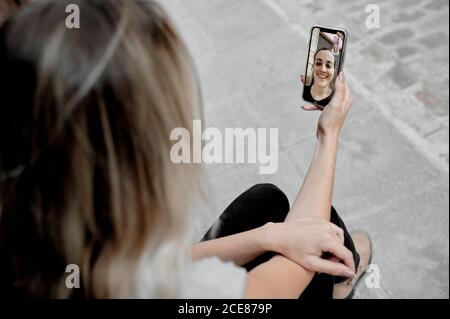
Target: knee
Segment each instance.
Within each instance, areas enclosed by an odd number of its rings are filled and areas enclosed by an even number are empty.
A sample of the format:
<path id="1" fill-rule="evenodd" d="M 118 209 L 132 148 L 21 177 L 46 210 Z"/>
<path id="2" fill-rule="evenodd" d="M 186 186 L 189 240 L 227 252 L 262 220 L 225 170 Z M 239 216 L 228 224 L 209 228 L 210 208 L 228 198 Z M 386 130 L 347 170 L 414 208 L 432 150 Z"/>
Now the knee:
<path id="1" fill-rule="evenodd" d="M 290 210 L 290 206 L 289 201 L 285 193 L 281 189 L 274 185 L 267 183 L 262 184 L 257 184 L 250 188 L 247 192 L 253 199 L 260 203 L 261 212 L 266 212 L 276 218 L 276 221 L 284 221 L 287 215 Z"/>
<path id="2" fill-rule="evenodd" d="M 262 197 L 265 198 L 270 199 L 275 202 L 285 204 L 289 204 L 289 202 L 287 197 L 282 190 L 275 185 L 268 183 L 263 183 L 261 184 L 257 184 L 251 187 L 248 191 L 249 192 L 256 196 Z"/>
<path id="3" fill-rule="evenodd" d="M 330 222 L 334 224 L 339 226 L 342 223 L 340 217 L 337 212 L 335 208 L 332 205 L 331 209 L 330 218 Z"/>

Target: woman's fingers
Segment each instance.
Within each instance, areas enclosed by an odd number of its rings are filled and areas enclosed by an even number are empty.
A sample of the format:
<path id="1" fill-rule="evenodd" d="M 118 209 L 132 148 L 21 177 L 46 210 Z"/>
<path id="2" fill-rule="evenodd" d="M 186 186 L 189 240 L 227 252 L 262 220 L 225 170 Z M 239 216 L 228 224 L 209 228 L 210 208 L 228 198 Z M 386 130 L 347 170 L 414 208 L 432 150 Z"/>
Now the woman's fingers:
<path id="1" fill-rule="evenodd" d="M 322 111 L 323 109 L 322 107 L 314 105 L 304 105 L 306 106 L 302 106 L 301 108 L 306 111 Z"/>
<path id="2" fill-rule="evenodd" d="M 333 256 L 329 258 L 326 259 L 332 262 L 340 262 L 340 259 L 337 257 Z"/>
<path id="3" fill-rule="evenodd" d="M 353 96 L 348 83 L 345 77 L 345 75 L 342 71 L 341 76 L 342 74 L 342 83 L 341 83 L 344 89 L 343 102 L 342 100 L 344 108 L 349 108 L 352 106 L 353 100 Z"/>
<path id="4" fill-rule="evenodd" d="M 349 108 L 350 106 L 351 108 L 353 101 L 353 96 L 350 87 L 344 76 L 345 91 L 345 95 L 344 100 Z"/>
<path id="5" fill-rule="evenodd" d="M 332 261 L 323 259 L 317 256 L 311 258 L 309 263 L 312 269 L 309 270 L 321 273 L 325 273 L 334 276 L 342 276 L 350 278 L 354 277 L 354 272 L 350 268 L 343 264 L 339 262 Z"/>
<path id="6" fill-rule="evenodd" d="M 330 240 L 332 241 L 327 241 L 322 247 L 322 251 L 331 253 L 342 260 L 346 266 L 352 270 L 354 274 L 355 272 L 355 266 L 352 252 L 349 250 L 342 244 L 337 240 Z"/>
<path id="7" fill-rule="evenodd" d="M 341 243 L 344 244 L 345 240 L 344 233 L 343 229 L 334 224 L 330 223 L 330 226 L 332 230 L 338 237 Z"/>
<path id="8" fill-rule="evenodd" d="M 301 75 L 301 82 L 304 86 L 305 82 L 305 78 L 304 75 Z"/>
<path id="9" fill-rule="evenodd" d="M 340 106 L 345 97 L 346 91 L 345 80 L 343 80 L 343 73 L 341 72 L 337 78 L 335 82 L 335 93 L 331 102 L 330 103 L 331 105 Z"/>

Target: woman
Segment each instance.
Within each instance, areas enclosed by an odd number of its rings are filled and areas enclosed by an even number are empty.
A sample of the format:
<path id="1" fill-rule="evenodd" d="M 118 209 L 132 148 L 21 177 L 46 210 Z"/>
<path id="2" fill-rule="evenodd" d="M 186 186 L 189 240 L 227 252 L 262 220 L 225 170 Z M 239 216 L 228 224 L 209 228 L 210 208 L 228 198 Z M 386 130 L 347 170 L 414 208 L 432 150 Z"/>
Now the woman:
<path id="1" fill-rule="evenodd" d="M 321 106 L 325 106 L 330 103 L 334 92 L 332 88 L 332 84 L 336 73 L 336 59 L 331 49 L 323 48 L 317 51 L 314 56 L 313 77 L 313 81 L 311 86 L 305 86 L 305 100 L 316 103 Z"/>
<path id="2" fill-rule="evenodd" d="M 339 77 L 336 97 L 320 118 L 317 154 L 292 209 L 283 193 L 271 184 L 255 186 L 235 200 L 222 215 L 219 223 L 207 233 L 201 243 L 190 247 L 188 227 L 189 211 L 194 195 L 200 192 L 201 168 L 197 165 L 175 165 L 170 160 L 170 131 L 178 127 L 190 128 L 194 115 L 200 111 L 199 92 L 191 59 L 163 10 L 152 1 L 126 0 L 42 0 L 32 2 L 10 18 L 0 29 L 0 94 L 2 101 L 0 112 L 0 291 L 2 295 L 37 298 L 149 298 L 172 297 L 192 298 L 287 297 L 346 297 L 351 293 L 353 285 L 340 282 L 340 277 L 359 278 L 368 262 L 369 250 L 367 236 L 353 241 L 331 205 L 332 184 L 339 132 L 352 102 L 351 94 L 343 76 Z M 66 29 L 62 13 L 67 4 L 79 4 L 82 20 L 81 29 Z M 73 289 L 66 284 L 68 264 L 80 268 L 81 288 Z"/>

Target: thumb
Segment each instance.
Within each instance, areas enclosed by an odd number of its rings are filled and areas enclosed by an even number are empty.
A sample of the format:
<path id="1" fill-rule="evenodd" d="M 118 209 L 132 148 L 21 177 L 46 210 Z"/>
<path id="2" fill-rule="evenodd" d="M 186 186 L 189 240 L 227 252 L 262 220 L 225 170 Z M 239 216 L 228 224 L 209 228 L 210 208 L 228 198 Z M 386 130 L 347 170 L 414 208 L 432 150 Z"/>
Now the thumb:
<path id="1" fill-rule="evenodd" d="M 301 83 L 304 84 L 305 84 L 305 76 L 303 75 L 302 74 L 300 80 L 301 78 Z"/>
<path id="2" fill-rule="evenodd" d="M 307 106 L 302 106 L 301 108 L 306 111 L 321 111 L 324 109 L 320 107 L 315 105 L 305 105 Z"/>
<path id="3" fill-rule="evenodd" d="M 332 102 L 337 102 L 337 105 L 340 105 L 343 100 L 345 96 L 346 91 L 345 84 L 343 78 L 343 73 L 341 72 L 337 78 L 335 82 L 335 93 L 333 97 Z"/>

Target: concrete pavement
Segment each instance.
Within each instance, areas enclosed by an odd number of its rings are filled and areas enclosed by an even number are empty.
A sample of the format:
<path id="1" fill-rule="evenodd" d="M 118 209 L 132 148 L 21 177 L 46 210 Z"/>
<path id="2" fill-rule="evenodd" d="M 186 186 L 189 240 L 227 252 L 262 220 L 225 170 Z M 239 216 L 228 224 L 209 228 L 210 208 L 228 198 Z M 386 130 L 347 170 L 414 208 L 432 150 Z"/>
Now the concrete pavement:
<path id="1" fill-rule="evenodd" d="M 231 127 L 279 127 L 279 169 L 275 175 L 259 175 L 257 166 L 250 164 L 216 164 L 207 166 L 210 188 L 210 206 L 201 207 L 196 229 L 198 238 L 235 197 L 255 183 L 268 182 L 279 185 L 293 201 L 313 155 L 318 114 L 303 112 L 298 108 L 302 104 L 298 82 L 299 74 L 304 71 L 309 30 L 313 24 L 338 25 L 348 28 L 350 39 L 345 69 L 356 99 L 353 109 L 343 133 L 338 161 L 335 187 L 334 204 L 351 230 L 366 229 L 373 238 L 373 262 L 380 271 L 380 288 L 370 288 L 363 284 L 359 285 L 355 298 L 449 298 L 449 226 L 448 123 L 449 103 L 448 77 L 449 65 L 448 0 L 397 1 L 265 0 L 165 0 L 164 4 L 173 18 L 191 50 L 198 67 L 204 96 L 206 125 L 220 128 Z M 381 29 L 370 30 L 365 26 L 366 6 L 369 2 L 380 6 Z"/>

